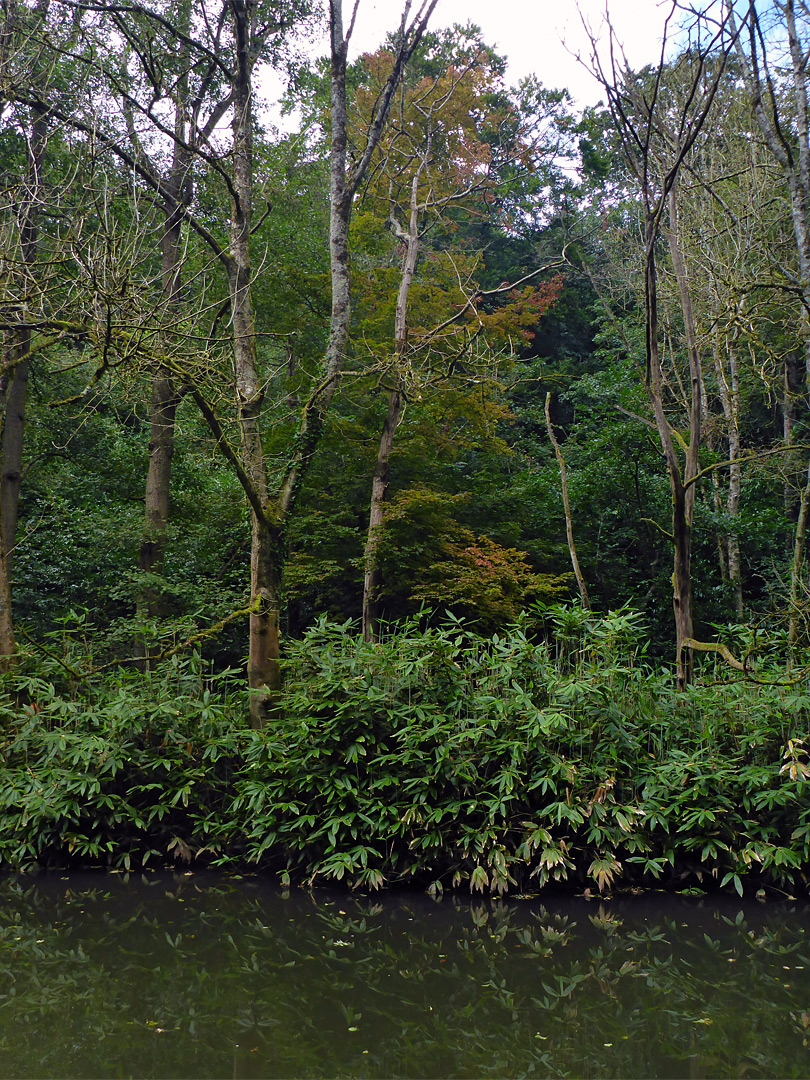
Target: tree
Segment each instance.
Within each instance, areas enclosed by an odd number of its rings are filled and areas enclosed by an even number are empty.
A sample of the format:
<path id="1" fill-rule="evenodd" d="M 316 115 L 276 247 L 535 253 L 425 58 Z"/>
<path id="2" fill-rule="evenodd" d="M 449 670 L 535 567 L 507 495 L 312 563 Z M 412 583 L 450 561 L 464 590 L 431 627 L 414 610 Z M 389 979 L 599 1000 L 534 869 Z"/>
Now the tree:
<path id="1" fill-rule="evenodd" d="M 766 29 L 754 0 L 750 0 L 747 15 L 747 35 L 738 34 L 736 51 L 756 122 L 768 148 L 778 164 L 789 190 L 791 214 L 799 271 L 793 280 L 793 287 L 801 302 L 801 324 L 804 347 L 806 394 L 810 396 L 810 78 L 807 62 L 807 46 L 810 12 L 804 0 L 787 0 L 773 5 L 772 12 L 776 17 L 777 37 L 785 35 L 789 54 L 789 84 L 774 73 L 767 42 L 774 28 Z M 810 504 L 810 466 L 801 496 L 795 529 L 789 591 L 791 643 L 796 644 L 799 633 Z M 733 4 L 727 4 L 729 22 L 735 23 Z M 790 384 L 790 375 L 786 368 L 786 379 Z"/>
<path id="2" fill-rule="evenodd" d="M 636 76 L 616 57 L 612 27 L 610 65 L 604 68 L 593 39 L 592 68 L 605 90 L 609 109 L 628 166 L 637 183 L 643 214 L 646 373 L 644 383 L 666 462 L 672 494 L 673 588 L 678 686 L 685 687 L 692 676 L 691 644 L 694 640 L 691 564 L 692 532 L 702 426 L 704 382 L 689 282 L 680 242 L 678 185 L 683 165 L 700 134 L 712 107 L 734 39 L 725 21 L 704 37 L 699 32 L 694 44 L 682 53 L 670 74 L 677 74 L 681 92 L 678 98 L 669 98 L 663 53 L 657 69 Z M 657 248 L 664 233 L 679 296 L 690 391 L 686 401 L 688 439 L 678 438 L 665 409 L 665 386 L 659 335 Z M 679 457 L 677 443 L 684 445 L 683 464 Z M 677 7 L 673 3 L 667 21 L 665 31 Z"/>
<path id="3" fill-rule="evenodd" d="M 187 34 L 188 14 L 140 4 L 123 8 L 114 3 L 86 6 L 101 19 L 96 31 L 134 18 L 140 32 L 129 39 L 139 58 L 150 94 L 141 99 L 132 92 L 102 44 L 90 62 L 95 75 L 104 79 L 107 93 L 121 98 L 126 133 L 94 115 L 72 113 L 20 76 L 9 88 L 15 100 L 34 106 L 89 137 L 98 138 L 108 151 L 132 170 L 164 208 L 166 248 L 163 279 L 176 283 L 175 244 L 179 222 L 185 222 L 209 248 L 226 277 L 232 336 L 233 384 L 238 447 L 232 443 L 215 402 L 208 399 L 195 350 L 163 352 L 153 360 L 158 383 L 168 372 L 193 398 L 244 489 L 251 510 L 252 530 L 249 671 L 252 722 L 259 725 L 272 709 L 280 686 L 279 621 L 286 526 L 318 443 L 349 345 L 350 295 L 349 228 L 354 198 L 370 165 L 387 120 L 395 88 L 437 2 L 425 0 L 411 19 L 411 2 L 405 3 L 395 40 L 390 74 L 372 111 L 357 161 L 347 166 L 348 126 L 346 76 L 348 47 L 358 10 L 356 2 L 346 32 L 339 0 L 330 3 L 331 75 L 331 220 L 330 231 L 332 306 L 328 344 L 281 469 L 269 470 L 263 443 L 263 411 L 268 380 L 260 370 L 253 300 L 254 271 L 252 260 L 255 114 L 254 69 L 310 10 L 307 0 L 292 0 L 282 7 L 235 1 L 195 16 Z M 230 207 L 227 242 L 223 242 L 190 198 L 184 179 L 193 157 L 225 191 Z M 154 42 L 166 33 L 173 44 L 172 55 L 179 58 L 173 83 L 150 61 Z M 199 80 L 198 98 L 209 101 L 207 122 L 184 104 L 186 74 L 193 71 Z M 172 386 L 164 382 L 168 397 L 161 395 L 152 418 L 169 442 Z M 144 148 L 144 140 L 156 140 L 173 163 L 167 173 L 155 169 Z M 151 508 L 158 524 L 165 518 L 165 482 L 154 484 L 163 493 Z M 230 123 L 230 149 L 225 160 L 217 144 L 225 119 Z M 167 123 L 157 105 L 163 99 L 173 104 L 173 123 Z M 163 453 L 164 477 L 171 454 Z M 205 95 L 220 90 L 212 105 Z"/>
<path id="4" fill-rule="evenodd" d="M 473 389 L 493 372 L 501 346 L 536 323 L 555 298 L 560 284 L 535 288 L 524 283 L 542 271 L 538 270 L 492 289 L 481 289 L 478 281 L 483 255 L 470 246 L 464 223 L 498 216 L 493 207 L 501 187 L 515 182 L 515 167 L 535 172 L 539 160 L 548 155 L 548 133 L 536 136 L 537 121 L 522 123 L 517 104 L 501 87 L 503 64 L 483 45 L 476 27 L 456 28 L 442 36 L 436 36 L 422 49 L 407 84 L 401 84 L 394 116 L 380 148 L 380 158 L 365 190 L 366 229 L 386 222 L 402 256 L 393 315 L 393 340 L 389 358 L 377 361 L 380 384 L 387 389 L 387 408 L 374 465 L 364 557 L 363 630 L 367 641 L 376 638 L 380 587 L 379 547 L 384 538 L 384 508 L 394 439 L 406 405 L 454 385 Z M 378 54 L 366 59 L 366 80 L 355 95 L 355 109 L 363 116 L 387 74 L 386 56 Z M 386 297 L 376 296 L 376 307 L 387 310 Z M 414 304 L 414 284 L 419 266 L 419 293 Z M 439 322 L 431 322 L 438 307 Z"/>

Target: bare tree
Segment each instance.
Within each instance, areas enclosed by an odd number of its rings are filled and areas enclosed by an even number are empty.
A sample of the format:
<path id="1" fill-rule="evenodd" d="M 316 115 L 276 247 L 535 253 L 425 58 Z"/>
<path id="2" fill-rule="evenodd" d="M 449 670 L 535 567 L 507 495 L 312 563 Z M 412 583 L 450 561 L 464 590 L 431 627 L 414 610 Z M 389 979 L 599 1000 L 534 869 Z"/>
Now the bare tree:
<path id="1" fill-rule="evenodd" d="M 686 264 L 681 251 L 678 184 L 684 165 L 710 113 L 733 41 L 726 18 L 708 32 L 703 28 L 675 62 L 675 70 L 665 62 L 666 35 L 678 8 L 673 2 L 665 24 L 661 55 L 657 68 L 639 75 L 630 71 L 616 43 L 611 26 L 609 60 L 603 63 L 593 37 L 591 67 L 606 92 L 607 103 L 627 164 L 638 186 L 644 220 L 644 277 L 646 370 L 644 383 L 668 471 L 672 498 L 673 588 L 678 686 L 685 687 L 692 677 L 693 618 L 691 556 L 696 481 L 698 477 L 704 390 L 702 365 Z M 666 242 L 679 296 L 688 369 L 689 390 L 686 397 L 687 435 L 685 439 L 673 426 L 668 415 L 660 336 L 658 261 L 661 240 Z M 676 74 L 682 90 L 677 97 L 667 92 L 667 76 Z"/>
<path id="2" fill-rule="evenodd" d="M 769 54 L 775 46 L 773 33 L 768 34 L 754 0 L 750 0 L 747 15 L 747 34 L 738 36 L 736 52 L 757 124 L 766 144 L 787 182 L 799 272 L 792 284 L 802 304 L 801 325 L 804 342 L 805 392 L 810 399 L 810 74 L 808 70 L 808 32 L 810 28 L 810 10 L 804 0 L 784 0 L 770 6 L 769 14 L 775 17 L 777 26 L 786 40 L 789 57 L 789 86 L 776 74 Z M 810 521 L 810 469 L 808 465 L 807 479 L 801 494 L 795 528 L 789 590 L 791 644 L 795 644 L 799 635 L 805 569 L 808 525 Z M 791 374 L 786 366 L 786 400 L 791 392 Z M 734 6 L 728 1 L 728 19 L 733 26 L 735 18 Z M 790 423 L 786 413 L 786 434 L 790 435 Z"/>

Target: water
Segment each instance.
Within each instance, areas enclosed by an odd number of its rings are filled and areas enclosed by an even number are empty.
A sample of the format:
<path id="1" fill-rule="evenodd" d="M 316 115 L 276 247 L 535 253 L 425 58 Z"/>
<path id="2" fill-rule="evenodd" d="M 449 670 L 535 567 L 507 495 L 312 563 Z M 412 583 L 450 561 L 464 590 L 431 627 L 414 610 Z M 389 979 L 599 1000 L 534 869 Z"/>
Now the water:
<path id="1" fill-rule="evenodd" d="M 258 880 L 194 875 L 132 877 L 72 874 L 0 881 L 0 1077 L 16 1077 L 805 1077 L 810 1075 L 810 907 L 793 904 L 761 904 L 655 895 L 605 902 L 566 898 L 499 903 L 446 899 L 438 904 L 420 895 L 356 898 L 330 892 L 280 894 Z"/>

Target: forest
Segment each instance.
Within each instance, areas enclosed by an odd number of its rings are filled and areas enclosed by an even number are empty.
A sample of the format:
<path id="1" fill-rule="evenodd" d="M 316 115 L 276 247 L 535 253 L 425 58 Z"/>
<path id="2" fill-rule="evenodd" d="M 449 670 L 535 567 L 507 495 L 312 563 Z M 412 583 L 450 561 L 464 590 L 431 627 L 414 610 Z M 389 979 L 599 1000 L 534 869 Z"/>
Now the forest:
<path id="1" fill-rule="evenodd" d="M 0 866 L 87 865 L 125 869 L 171 864 L 265 870 L 288 882 L 341 881 L 366 890 L 396 883 L 502 894 L 559 885 L 600 892 L 629 886 L 807 893 L 810 876 L 810 573 L 810 8 L 804 0 L 669 6 L 659 63 L 632 70 L 608 22 L 582 61 L 602 85 L 600 105 L 576 110 L 567 91 L 531 77 L 509 86 L 506 63 L 474 24 L 434 29 L 436 0 L 391 5 L 391 31 L 376 50 L 349 60 L 358 5 L 329 0 L 4 0 L 0 12 L 0 821 Z M 318 59 L 312 42 L 327 34 L 330 55 Z"/>

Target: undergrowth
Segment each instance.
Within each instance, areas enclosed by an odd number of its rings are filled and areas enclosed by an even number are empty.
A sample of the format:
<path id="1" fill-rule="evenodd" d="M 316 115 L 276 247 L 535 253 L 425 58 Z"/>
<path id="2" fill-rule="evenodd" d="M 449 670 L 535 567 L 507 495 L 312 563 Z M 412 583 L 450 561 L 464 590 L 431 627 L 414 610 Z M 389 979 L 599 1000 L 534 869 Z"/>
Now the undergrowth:
<path id="1" fill-rule="evenodd" d="M 453 886 L 483 892 L 533 891 L 553 883 L 603 890 L 630 885 L 807 891 L 810 865 L 809 693 L 789 682 L 734 680 L 708 660 L 699 681 L 685 693 L 675 692 L 671 673 L 644 662 L 639 616 L 625 610 L 597 618 L 560 606 L 547 611 L 548 634 L 530 633 L 526 622 L 490 639 L 476 636 L 459 621 L 424 629 L 414 622 L 394 629 L 378 644 L 365 644 L 353 625 L 320 621 L 288 649 L 284 714 L 262 733 L 247 727 L 245 701 L 230 673 L 207 674 L 197 653 L 148 672 L 77 678 L 75 639 L 70 658 L 23 659 L 17 671 L 3 677 L 0 705 L 0 862 L 6 866 L 94 864 L 130 869 L 170 862 L 274 870 L 293 883 L 341 881 L 362 889 L 409 882 L 438 891 Z"/>

